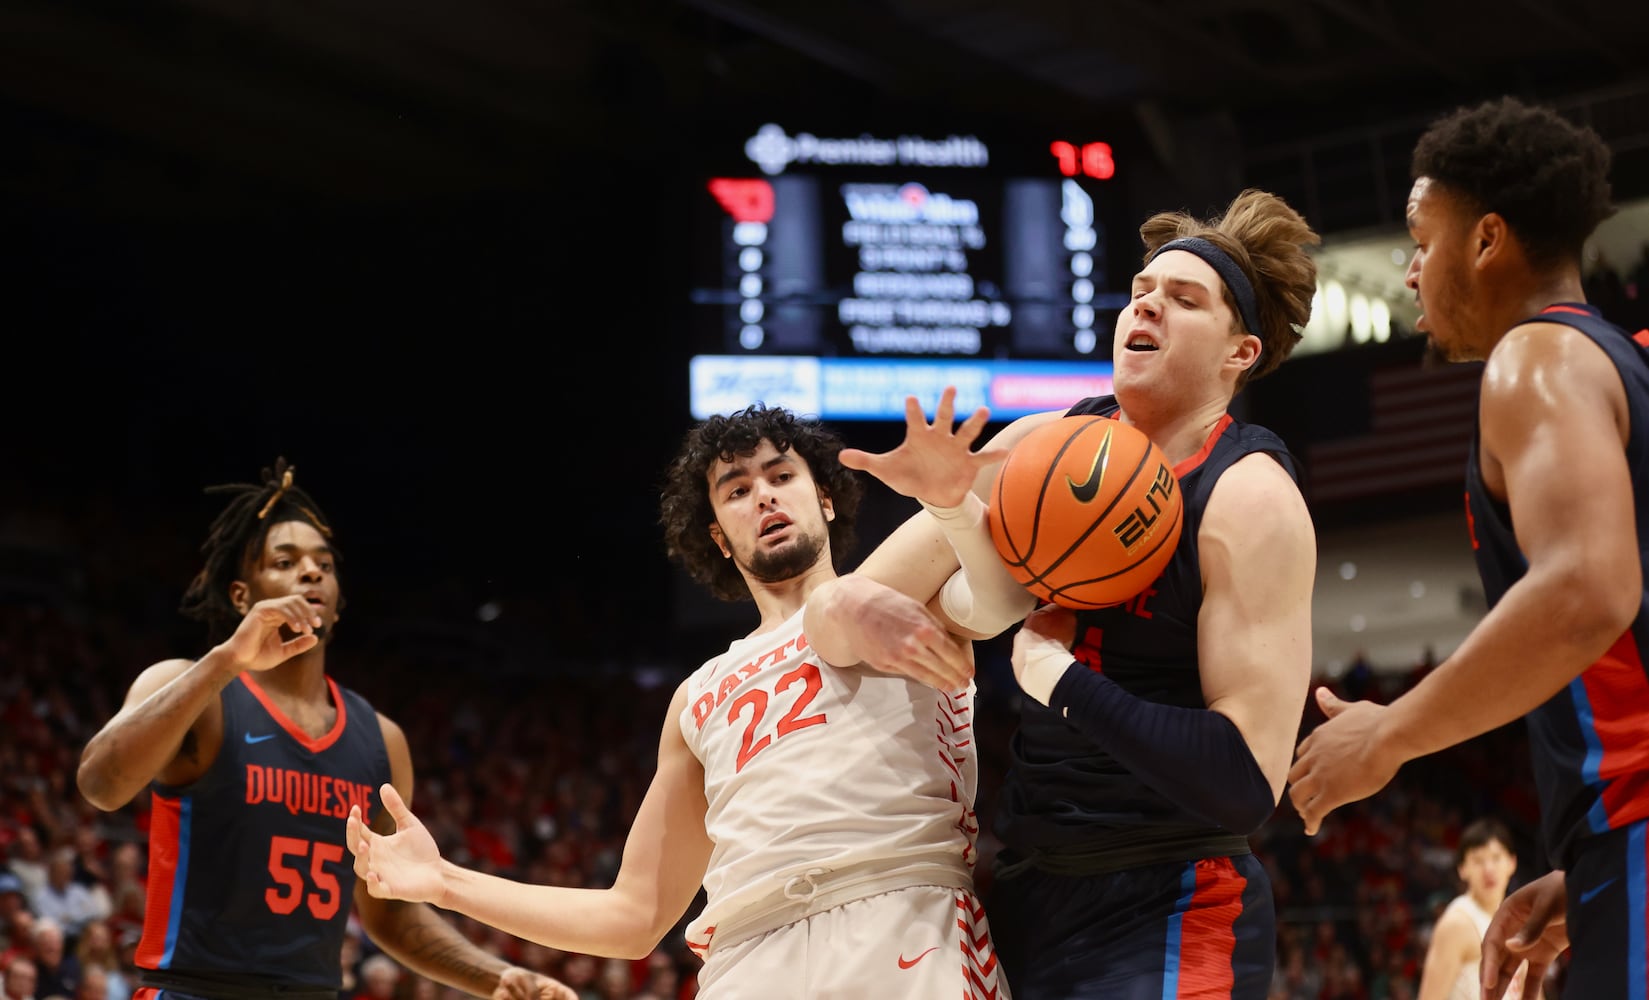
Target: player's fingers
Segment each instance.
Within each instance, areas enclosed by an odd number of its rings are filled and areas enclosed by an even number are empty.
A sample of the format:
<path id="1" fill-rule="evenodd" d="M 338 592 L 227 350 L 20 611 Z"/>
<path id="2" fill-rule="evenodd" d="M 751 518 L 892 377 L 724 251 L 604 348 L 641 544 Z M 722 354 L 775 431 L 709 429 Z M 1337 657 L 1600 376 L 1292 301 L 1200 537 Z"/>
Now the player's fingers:
<path id="1" fill-rule="evenodd" d="M 291 639 L 281 643 L 281 652 L 283 657 L 288 658 L 306 652 L 320 642 L 319 638 L 313 631 L 300 631 Z"/>
<path id="2" fill-rule="evenodd" d="M 846 467 L 861 471 L 868 471 L 872 462 L 880 456 L 855 448 L 843 448 L 839 453 L 839 462 Z"/>
<path id="3" fill-rule="evenodd" d="M 954 386 L 948 386 L 942 391 L 936 411 L 934 425 L 949 431 L 952 427 L 954 419 L 954 405 L 956 390 Z"/>
<path id="4" fill-rule="evenodd" d="M 1342 712 L 1351 703 L 1340 700 L 1327 686 L 1319 686 L 1315 692 L 1317 703 L 1328 718 L 1333 718 Z"/>
<path id="5" fill-rule="evenodd" d="M 960 426 L 957 433 L 958 437 L 971 444 L 978 436 L 988 422 L 990 413 L 987 407 L 981 406 L 974 411 Z"/>
<path id="6" fill-rule="evenodd" d="M 905 401 L 905 415 L 908 431 L 927 427 L 926 417 L 918 398 L 913 395 L 907 395 Z"/>
<path id="7" fill-rule="evenodd" d="M 381 796 L 384 806 L 395 821 L 397 830 L 401 829 L 415 821 L 415 817 L 402 798 L 400 794 L 391 783 L 385 782 L 381 787 Z"/>
<path id="8" fill-rule="evenodd" d="M 1543 985 L 1551 960 L 1543 959 L 1529 959 L 1527 967 L 1527 971 L 1525 975 L 1523 994 L 1530 997 L 1539 997 L 1544 996 Z"/>

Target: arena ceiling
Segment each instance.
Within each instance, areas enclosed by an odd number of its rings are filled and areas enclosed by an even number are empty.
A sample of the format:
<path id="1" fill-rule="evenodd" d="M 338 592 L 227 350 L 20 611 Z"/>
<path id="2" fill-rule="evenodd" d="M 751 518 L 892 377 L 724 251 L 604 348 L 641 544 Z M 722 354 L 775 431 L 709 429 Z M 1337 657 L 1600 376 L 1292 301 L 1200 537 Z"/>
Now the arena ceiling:
<path id="1" fill-rule="evenodd" d="M 961 113 L 1125 117 L 1167 146 L 1182 127 L 1217 128 L 1252 147 L 1289 141 L 1321 131 L 1426 112 L 1506 90 L 1543 98 L 1642 79 L 1649 6 L 1608 0 L 1468 2 L 1464 0 L 1106 0 L 840 0 L 827 4 L 789 0 L 489 0 L 477 3 L 181 0 L 135 5 L 113 1 L 10 0 L 0 7 L 0 109 L 26 143 L 0 170 L 8 190 L 42 196 L 121 194 L 139 171 L 153 197 L 207 192 L 228 177 L 281 190 L 376 199 L 514 185 L 576 157 L 621 158 L 648 154 L 649 139 L 680 135 L 680 127 L 782 96 L 806 107 L 932 106 Z"/>

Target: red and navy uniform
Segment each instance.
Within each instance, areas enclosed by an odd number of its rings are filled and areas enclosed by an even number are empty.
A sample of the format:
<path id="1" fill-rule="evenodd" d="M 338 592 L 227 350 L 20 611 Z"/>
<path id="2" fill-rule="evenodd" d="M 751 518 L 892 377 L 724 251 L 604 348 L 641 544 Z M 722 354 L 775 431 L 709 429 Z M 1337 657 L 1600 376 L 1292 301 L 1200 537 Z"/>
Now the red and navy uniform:
<path id="1" fill-rule="evenodd" d="M 1645 999 L 1649 992 L 1649 905 L 1649 845 L 1645 835 L 1649 813 L 1649 680 L 1642 652 L 1649 647 L 1649 591 L 1644 592 L 1636 619 L 1602 657 L 1526 717 L 1542 814 L 1542 832 L 1551 863 L 1567 872 L 1569 934 L 1573 950 L 1567 989 L 1569 996 Z M 1637 541 L 1645 578 L 1649 578 L 1649 420 L 1649 330 L 1634 336 L 1603 319 L 1596 309 L 1584 304 L 1558 304 L 1528 321 L 1570 325 L 1598 345 L 1615 365 L 1626 392 L 1630 431 L 1626 454 L 1635 499 Z M 1527 560 L 1518 545 L 1509 507 L 1489 494 L 1482 479 L 1478 438 L 1474 436 L 1467 472 L 1467 505 L 1472 547 L 1490 608 L 1527 572 Z M 1515 676 L 1515 662 L 1504 667 Z"/>
<path id="2" fill-rule="evenodd" d="M 203 777 L 183 788 L 153 784 L 146 919 L 136 955 L 143 997 L 334 997 L 341 984 L 340 957 L 355 885 L 352 857 L 345 844 L 346 819 L 353 804 L 371 817 L 380 785 L 390 779 L 389 761 L 377 715 L 365 699 L 327 679 L 337 717 L 329 732 L 312 739 L 281 713 L 250 673 L 229 682 L 221 694 L 223 725 L 222 748 Z"/>
<path id="3" fill-rule="evenodd" d="M 1275 929 L 1271 885 L 1244 837 L 1199 818 L 1139 778 L 1050 708 L 1027 698 L 1023 702 L 994 828 L 1004 845 L 988 902 L 1000 954 L 1017 1000 L 1088 998 L 1125 1000 L 1203 997 L 1265 998 L 1274 966 Z M 1193 709 L 1205 709 L 1197 655 L 1197 623 L 1203 597 L 1197 532 L 1216 481 L 1233 463 L 1255 452 L 1268 453 L 1297 479 L 1296 461 L 1274 432 L 1226 417 L 1215 427 L 1200 452 L 1176 466 L 1185 522 L 1174 556 L 1160 577 L 1126 605 L 1079 613 L 1074 658 L 1143 700 Z M 1082 400 L 1068 414 L 1116 414 L 1114 396 Z"/>

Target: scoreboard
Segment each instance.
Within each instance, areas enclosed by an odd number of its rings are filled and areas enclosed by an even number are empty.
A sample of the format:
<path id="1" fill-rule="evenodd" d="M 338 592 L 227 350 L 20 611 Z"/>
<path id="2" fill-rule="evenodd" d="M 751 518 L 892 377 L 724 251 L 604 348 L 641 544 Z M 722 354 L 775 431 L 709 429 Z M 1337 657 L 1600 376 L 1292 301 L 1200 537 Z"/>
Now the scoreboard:
<path id="1" fill-rule="evenodd" d="M 1131 259 L 1119 277 L 1112 265 L 1111 222 L 1119 201 L 1108 188 L 1118 166 L 1108 144 L 990 138 L 973 134 L 820 136 L 769 122 L 752 129 L 722 169 L 707 173 L 695 194 L 693 318 L 695 353 L 688 368 L 693 416 L 729 412 L 759 399 L 830 419 L 901 420 L 906 394 L 934 402 L 943 386 L 956 385 L 959 411 L 989 405 L 995 420 L 1068 405 L 1081 397 L 1109 391 L 1111 333 L 1133 270 Z"/>

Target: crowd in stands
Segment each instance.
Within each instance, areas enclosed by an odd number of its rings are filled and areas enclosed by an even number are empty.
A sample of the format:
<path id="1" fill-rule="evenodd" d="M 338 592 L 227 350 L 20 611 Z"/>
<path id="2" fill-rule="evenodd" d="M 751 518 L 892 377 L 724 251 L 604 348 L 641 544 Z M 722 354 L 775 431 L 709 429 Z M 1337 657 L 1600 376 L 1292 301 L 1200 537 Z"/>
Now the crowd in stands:
<path id="1" fill-rule="evenodd" d="M 133 959 L 145 912 L 147 795 L 111 814 L 85 803 L 74 785 L 78 756 L 90 734 L 116 709 L 135 672 L 153 661 L 188 652 L 198 635 L 167 606 L 121 603 L 108 607 L 6 591 L 0 584 L 0 1000 L 113 1000 L 130 996 L 136 978 Z M 418 778 L 412 804 L 453 860 L 520 879 L 567 886 L 603 887 L 613 880 L 628 828 L 651 776 L 660 726 L 675 682 L 696 662 L 631 669 L 615 664 L 520 670 L 452 670 L 450 651 L 439 660 L 386 658 L 383 647 L 351 639 L 340 629 L 332 661 L 336 677 L 404 726 Z M 1461 828 L 1478 816 L 1499 816 L 1520 840 L 1517 884 L 1544 873 L 1525 740 L 1519 723 L 1405 767 L 1382 794 L 1334 813 L 1317 836 L 1308 839 L 1286 801 L 1252 840 L 1273 878 L 1280 927 L 1274 1000 L 1401 1000 L 1413 997 L 1431 923 L 1456 891 L 1454 845 Z M 698 962 L 686 948 L 682 923 L 644 960 L 609 960 L 556 952 L 448 913 L 470 938 L 524 966 L 547 972 L 576 987 L 582 1000 L 686 1000 L 694 995 Z M 1013 682 L 1001 641 L 981 648 L 980 882 L 988 890 L 991 818 L 1013 720 Z M 437 1000 L 457 994 L 410 974 L 357 932 L 343 958 L 344 999 Z M 1376 671 L 1361 663 L 1332 682 L 1340 694 L 1386 701 L 1430 669 L 1423 662 L 1408 670 Z M 176 566 L 158 566 L 158 579 L 179 579 Z M 1302 733 L 1321 720 L 1308 714 Z"/>

